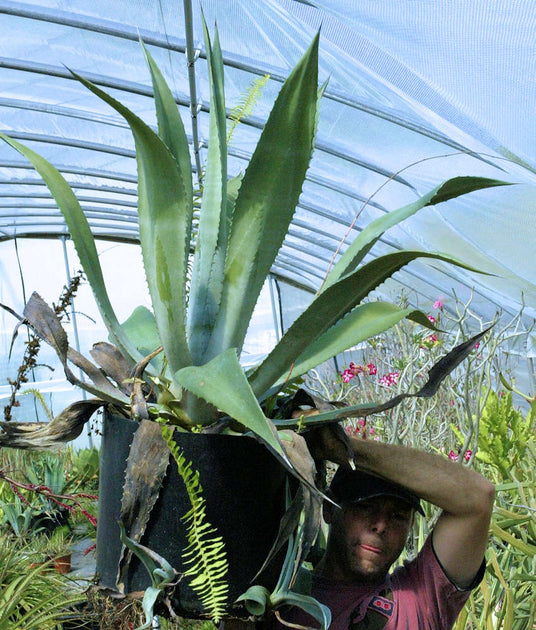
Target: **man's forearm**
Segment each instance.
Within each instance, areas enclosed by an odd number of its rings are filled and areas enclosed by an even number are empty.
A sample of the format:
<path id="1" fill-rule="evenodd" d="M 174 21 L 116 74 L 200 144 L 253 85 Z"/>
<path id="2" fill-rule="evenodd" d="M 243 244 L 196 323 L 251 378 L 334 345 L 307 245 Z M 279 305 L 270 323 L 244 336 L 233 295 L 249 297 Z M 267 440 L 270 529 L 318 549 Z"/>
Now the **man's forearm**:
<path id="1" fill-rule="evenodd" d="M 453 515 L 490 511 L 493 502 L 494 488 L 492 484 L 478 473 L 469 468 L 452 462 L 441 456 L 401 446 L 386 444 L 375 441 L 350 438 L 356 466 L 391 480 L 409 489 L 423 499 L 436 505 Z"/>

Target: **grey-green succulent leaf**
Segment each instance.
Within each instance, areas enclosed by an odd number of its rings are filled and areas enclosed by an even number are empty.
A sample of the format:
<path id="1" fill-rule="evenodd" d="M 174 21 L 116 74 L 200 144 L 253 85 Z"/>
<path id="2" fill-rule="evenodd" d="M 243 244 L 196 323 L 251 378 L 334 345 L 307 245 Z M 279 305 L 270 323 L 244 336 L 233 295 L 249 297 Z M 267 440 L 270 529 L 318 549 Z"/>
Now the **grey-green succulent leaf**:
<path id="1" fill-rule="evenodd" d="M 270 608 L 270 601 L 271 593 L 266 587 L 257 584 L 252 586 L 244 593 L 237 598 L 236 602 L 243 602 L 246 609 L 250 614 L 259 617 L 263 617 Z"/>
<path id="2" fill-rule="evenodd" d="M 235 205 L 229 236 L 222 299 L 208 357 L 213 357 L 229 347 L 241 349 L 253 310 L 265 280 L 286 235 L 297 204 L 314 145 L 314 133 L 316 125 L 318 35 L 286 80 L 273 107 L 243 178 Z"/>
<path id="3" fill-rule="evenodd" d="M 159 136 L 135 114 L 105 92 L 79 75 L 72 73 L 87 88 L 122 115 L 130 126 L 135 141 L 138 171 L 138 206 L 140 239 L 146 276 L 157 326 L 166 357 L 173 372 L 192 362 L 186 336 L 186 283 L 193 211 L 192 200 L 187 198 L 183 175 L 179 168 L 179 163 Z"/>
<path id="4" fill-rule="evenodd" d="M 291 465 L 283 449 L 271 422 L 264 414 L 250 387 L 237 356 L 236 350 L 231 348 L 218 356 L 208 363 L 202 366 L 189 366 L 178 371 L 175 375 L 176 382 L 196 396 L 205 400 L 245 426 L 273 452 L 277 454 L 291 469 Z"/>
<path id="5" fill-rule="evenodd" d="M 384 215 L 373 221 L 363 229 L 350 245 L 327 276 L 321 290 L 325 290 L 341 278 L 354 270 L 386 230 L 396 225 L 425 207 L 435 205 L 474 191 L 498 186 L 511 185 L 506 182 L 498 180 L 480 177 L 466 177 L 454 177 L 441 184 L 416 201 Z"/>
<path id="6" fill-rule="evenodd" d="M 148 67 L 150 71 L 153 87 L 159 135 L 177 161 L 182 178 L 184 189 L 185 200 L 193 201 L 193 188 L 191 172 L 192 168 L 189 150 L 189 145 L 183 123 L 179 113 L 178 108 L 172 93 L 161 72 L 145 45 L 141 42 Z"/>
<path id="7" fill-rule="evenodd" d="M 257 369 L 251 375 L 249 379 L 253 390 L 257 396 L 261 396 L 279 380 L 289 374 L 296 359 L 306 352 L 311 343 L 311 339 L 317 339 L 324 335 L 329 329 L 340 321 L 375 289 L 403 267 L 417 258 L 428 258 L 449 263 L 474 272 L 478 270 L 449 255 L 430 252 L 407 250 L 393 253 L 374 259 L 319 293 L 308 307 L 294 322 L 285 333 L 280 341 Z M 329 335 L 325 340 L 330 341 Z"/>
<path id="8" fill-rule="evenodd" d="M 121 324 L 121 328 L 132 342 L 141 356 L 146 357 L 161 345 L 160 338 L 154 315 L 146 306 L 138 306 L 133 311 L 129 317 Z M 165 364 L 164 358 L 161 354 L 152 359 L 151 364 L 154 368 L 147 370 L 154 375 L 162 373 Z"/>
<path id="9" fill-rule="evenodd" d="M 87 279 L 91 286 L 102 317 L 115 345 L 122 349 L 125 355 L 139 361 L 141 357 L 121 328 L 110 301 L 106 288 L 93 236 L 86 218 L 78 200 L 66 180 L 53 165 L 32 150 L 4 134 L 0 132 L 0 138 L 10 145 L 31 162 L 34 167 L 44 181 L 63 215 Z"/>
<path id="10" fill-rule="evenodd" d="M 272 597 L 272 603 L 274 608 L 287 607 L 299 607 L 316 620 L 320 625 L 318 630 L 327 630 L 331 623 L 331 612 L 329 608 L 310 595 L 302 594 L 289 590 Z"/>
<path id="11" fill-rule="evenodd" d="M 228 236 L 227 197 L 227 175 L 226 112 L 225 105 L 223 60 L 217 30 L 213 47 L 206 26 L 203 20 L 211 99 L 208 152 L 205 173 L 198 234 L 195 249 L 192 277 L 190 288 L 188 322 L 188 334 L 193 361 L 197 365 L 206 362 L 206 355 L 219 309 L 223 287 L 224 268 Z"/>
<path id="12" fill-rule="evenodd" d="M 289 373 L 281 375 L 275 384 L 276 387 L 282 385 L 287 379 L 291 380 L 304 374 L 322 363 L 369 338 L 379 335 L 406 318 L 426 327 L 434 328 L 425 314 L 411 307 L 407 308 L 401 308 L 393 303 L 383 302 L 370 302 L 358 306 L 319 337 L 312 341 L 301 355 L 297 356 Z"/>

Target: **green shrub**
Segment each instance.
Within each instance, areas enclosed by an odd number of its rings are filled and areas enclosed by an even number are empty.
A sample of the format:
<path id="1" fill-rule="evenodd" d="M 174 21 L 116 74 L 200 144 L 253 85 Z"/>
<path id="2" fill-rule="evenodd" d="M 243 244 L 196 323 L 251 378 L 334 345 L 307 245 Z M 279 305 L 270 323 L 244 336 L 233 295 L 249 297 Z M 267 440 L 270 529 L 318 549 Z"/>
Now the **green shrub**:
<path id="1" fill-rule="evenodd" d="M 84 597 L 73 583 L 67 581 L 50 569 L 47 564 L 39 564 L 32 567 L 32 556 L 25 549 L 13 544 L 12 539 L 6 536 L 0 536 L 0 556 L 3 560 L 0 564 L 0 630 L 61 630 L 63 618 L 73 615 L 73 606 L 83 601 Z"/>

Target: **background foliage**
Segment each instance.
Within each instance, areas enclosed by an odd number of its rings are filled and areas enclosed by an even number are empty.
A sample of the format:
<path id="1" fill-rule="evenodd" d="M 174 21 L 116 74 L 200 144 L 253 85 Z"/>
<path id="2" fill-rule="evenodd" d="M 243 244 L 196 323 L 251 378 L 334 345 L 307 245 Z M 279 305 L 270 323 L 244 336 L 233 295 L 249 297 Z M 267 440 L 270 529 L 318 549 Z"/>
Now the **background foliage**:
<path id="1" fill-rule="evenodd" d="M 346 432 L 366 438 L 406 444 L 417 448 L 441 453 L 462 465 L 473 466 L 496 484 L 497 494 L 490 534 L 486 575 L 480 587 L 474 591 L 457 621 L 456 630 L 531 630 L 536 627 L 536 403 L 532 397 L 512 391 L 508 373 L 515 368 L 515 358 L 506 351 L 511 343 L 526 333 L 520 326 L 522 311 L 505 324 L 499 312 L 493 322 L 483 322 L 471 313 L 470 303 L 463 304 L 454 296 L 448 300 L 442 298 L 429 305 L 429 316 L 443 332 L 435 334 L 410 322 L 401 322 L 391 330 L 346 354 L 335 380 L 325 372 L 312 371 L 307 384 L 320 395 L 354 404 L 375 400 L 385 400 L 400 391 L 406 391 L 420 387 L 429 369 L 439 356 L 464 339 L 492 324 L 492 329 L 461 366 L 446 379 L 437 395 L 431 399 L 409 398 L 393 410 L 364 419 L 347 421 Z M 417 520 L 404 557 L 412 556 L 421 546 L 433 527 L 439 511 L 433 506 L 425 505 L 426 518 Z"/>

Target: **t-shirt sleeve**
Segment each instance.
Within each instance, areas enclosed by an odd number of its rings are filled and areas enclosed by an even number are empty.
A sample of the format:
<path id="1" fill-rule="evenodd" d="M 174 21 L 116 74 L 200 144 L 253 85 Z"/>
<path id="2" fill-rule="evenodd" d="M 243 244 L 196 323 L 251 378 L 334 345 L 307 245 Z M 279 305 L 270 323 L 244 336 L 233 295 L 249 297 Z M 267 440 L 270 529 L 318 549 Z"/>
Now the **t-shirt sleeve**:
<path id="1" fill-rule="evenodd" d="M 469 589 L 460 589 L 450 580 L 444 571 L 433 549 L 432 536 L 429 536 L 424 546 L 414 561 L 406 563 L 403 568 L 396 571 L 392 577 L 393 585 L 399 592 L 401 600 L 405 600 L 404 610 L 415 611 L 414 627 L 410 623 L 409 627 L 451 628 L 469 596 L 471 589 L 476 587 L 482 579 L 485 569 L 485 564 L 483 563 L 473 583 Z M 408 602 L 410 598 L 415 598 L 414 603 Z M 420 625 L 426 620 L 426 625 Z"/>

